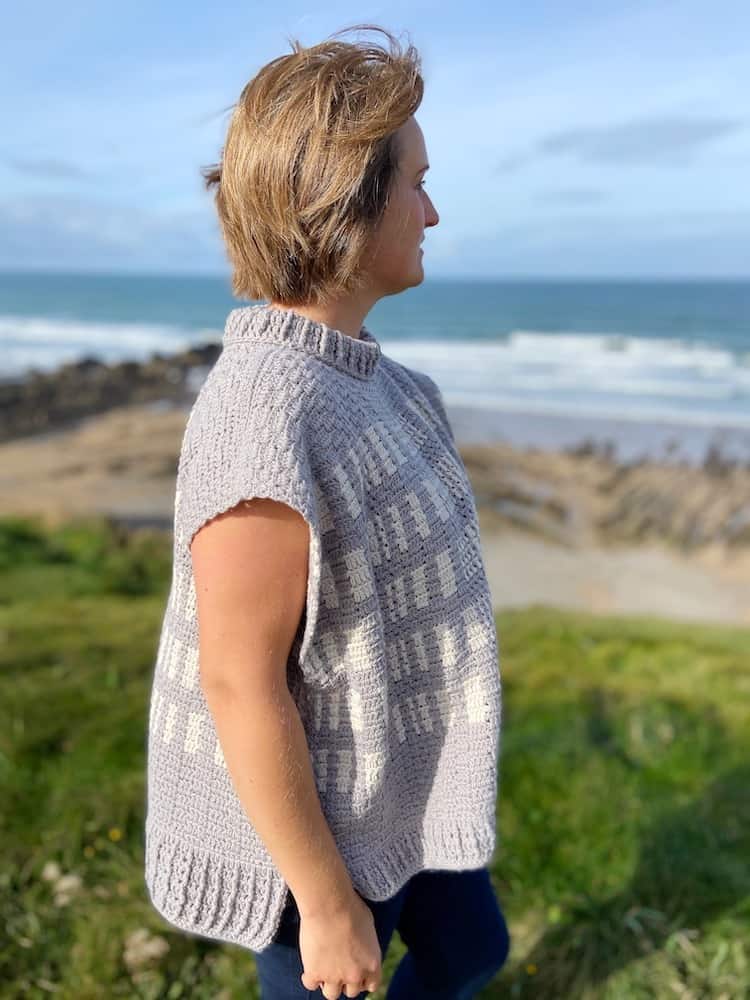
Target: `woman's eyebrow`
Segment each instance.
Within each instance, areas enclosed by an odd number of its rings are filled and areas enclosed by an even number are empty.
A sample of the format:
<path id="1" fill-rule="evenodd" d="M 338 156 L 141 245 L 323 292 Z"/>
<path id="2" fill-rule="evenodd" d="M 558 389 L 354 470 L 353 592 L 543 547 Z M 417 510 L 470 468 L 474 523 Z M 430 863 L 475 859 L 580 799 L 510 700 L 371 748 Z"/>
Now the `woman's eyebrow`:
<path id="1" fill-rule="evenodd" d="M 429 164 L 426 164 L 418 169 L 416 172 L 415 176 L 416 176 L 425 171 L 429 169 Z"/>

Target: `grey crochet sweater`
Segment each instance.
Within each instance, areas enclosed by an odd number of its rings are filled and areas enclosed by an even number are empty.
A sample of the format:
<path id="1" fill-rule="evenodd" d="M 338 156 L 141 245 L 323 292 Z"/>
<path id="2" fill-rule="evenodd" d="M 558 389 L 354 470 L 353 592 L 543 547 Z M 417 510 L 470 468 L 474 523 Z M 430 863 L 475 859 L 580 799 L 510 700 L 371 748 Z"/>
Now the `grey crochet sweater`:
<path id="1" fill-rule="evenodd" d="M 466 870 L 488 865 L 495 850 L 501 699 L 497 637 L 481 550 L 474 499 L 436 383 L 389 358 L 364 325 L 358 339 L 290 311 L 263 304 L 234 309 L 227 318 L 222 351 L 200 391 L 185 425 L 175 492 L 173 574 L 156 658 L 149 712 L 145 878 L 152 904 L 167 921 L 187 932 L 261 951 L 274 939 L 289 889 L 247 816 L 233 787 L 199 681 L 197 607 L 189 544 L 200 525 L 247 497 L 272 497 L 295 507 L 309 523 L 311 540 L 306 608 L 287 661 L 287 680 L 304 725 L 322 807 L 356 891 L 373 901 L 389 898 L 416 872 L 426 869 Z"/>

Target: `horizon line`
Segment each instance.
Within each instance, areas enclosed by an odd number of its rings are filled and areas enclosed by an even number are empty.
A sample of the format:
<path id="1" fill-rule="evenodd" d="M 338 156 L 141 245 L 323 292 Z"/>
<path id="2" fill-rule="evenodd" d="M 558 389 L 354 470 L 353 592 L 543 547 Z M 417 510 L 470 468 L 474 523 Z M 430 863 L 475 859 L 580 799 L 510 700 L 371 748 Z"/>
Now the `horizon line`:
<path id="1" fill-rule="evenodd" d="M 608 275 L 576 274 L 550 274 L 538 273 L 506 274 L 492 275 L 441 275 L 426 277 L 416 288 L 435 282 L 465 282 L 488 283 L 543 281 L 565 283 L 588 282 L 592 283 L 601 282 L 666 283 L 670 282 L 739 283 L 750 282 L 750 274 L 724 275 L 684 274 L 680 275 L 658 274 L 628 274 L 620 273 Z M 6 269 L 0 268 L 0 277 L 23 277 L 27 276 L 50 277 L 146 278 L 151 279 L 177 278 L 231 281 L 230 274 L 210 271 L 162 271 L 75 269 L 50 269 L 46 268 Z"/>

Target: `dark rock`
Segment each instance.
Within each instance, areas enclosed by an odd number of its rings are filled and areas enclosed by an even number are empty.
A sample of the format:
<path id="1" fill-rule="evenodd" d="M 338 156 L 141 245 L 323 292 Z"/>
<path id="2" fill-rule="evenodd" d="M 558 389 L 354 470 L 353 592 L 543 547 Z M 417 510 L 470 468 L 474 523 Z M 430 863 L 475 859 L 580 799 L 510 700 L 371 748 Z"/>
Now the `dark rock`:
<path id="1" fill-rule="evenodd" d="M 570 446 L 564 449 L 570 455 L 581 457 L 595 456 L 597 453 L 597 444 L 593 439 L 588 437 L 578 445 Z"/>
<path id="2" fill-rule="evenodd" d="M 109 364 L 88 356 L 62 365 L 52 372 L 43 372 L 33 369 L 22 378 L 0 383 L 0 441 L 63 429 L 71 426 L 84 418 L 105 412 L 116 407 L 164 400 L 174 405 L 190 406 L 195 397 L 197 380 L 190 377 L 195 369 L 209 369 L 221 352 L 221 342 L 190 347 L 171 356 L 156 352 L 146 362 L 124 361 Z"/>
<path id="3" fill-rule="evenodd" d="M 705 455 L 703 463 L 703 469 L 710 475 L 718 477 L 725 477 L 734 467 L 736 463 L 728 458 L 724 457 L 719 446 L 713 441 L 709 446 Z"/>

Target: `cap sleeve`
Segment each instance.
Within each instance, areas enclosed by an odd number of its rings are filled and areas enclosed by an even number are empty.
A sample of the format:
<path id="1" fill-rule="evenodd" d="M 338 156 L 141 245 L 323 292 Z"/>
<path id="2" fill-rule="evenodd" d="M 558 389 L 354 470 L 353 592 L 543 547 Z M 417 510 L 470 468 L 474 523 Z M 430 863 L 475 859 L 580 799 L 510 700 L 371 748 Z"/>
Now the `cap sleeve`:
<path id="1" fill-rule="evenodd" d="M 188 418 L 180 454 L 175 501 L 175 535 L 177 543 L 188 551 L 196 532 L 206 523 L 241 502 L 257 497 L 277 500 L 298 511 L 309 525 L 310 539 L 305 624 L 301 640 L 295 637 L 301 669 L 309 674 L 305 667 L 317 620 L 321 569 L 321 543 L 315 484 L 312 477 L 309 450 L 310 433 L 303 392 L 295 391 L 293 399 L 284 387 L 294 382 L 275 367 L 267 355 L 254 369 L 245 360 L 222 354 L 202 387 Z"/>

